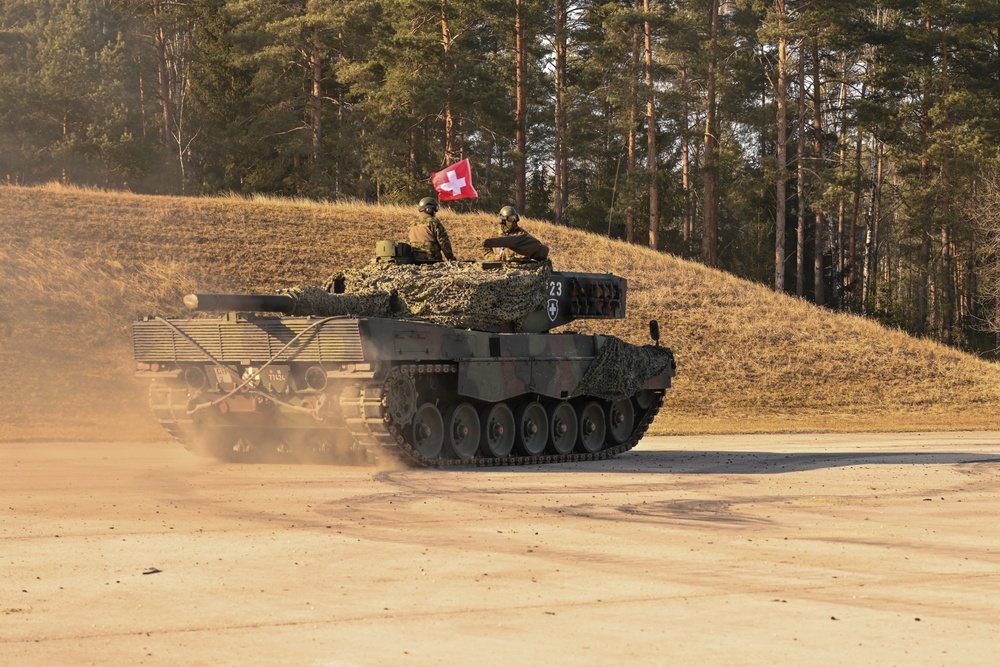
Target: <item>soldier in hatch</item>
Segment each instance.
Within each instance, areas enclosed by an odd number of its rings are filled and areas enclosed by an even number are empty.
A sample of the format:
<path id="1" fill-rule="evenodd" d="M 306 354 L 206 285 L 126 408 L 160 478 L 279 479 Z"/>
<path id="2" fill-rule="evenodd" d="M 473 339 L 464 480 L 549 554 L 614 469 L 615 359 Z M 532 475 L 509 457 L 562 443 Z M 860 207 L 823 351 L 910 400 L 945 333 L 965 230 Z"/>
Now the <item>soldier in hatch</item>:
<path id="1" fill-rule="evenodd" d="M 518 261 L 543 260 L 548 257 L 549 248 L 526 231 L 519 227 L 519 216 L 514 206 L 505 206 L 500 211 L 500 235 L 484 240 L 483 259 L 498 261 Z"/>
<path id="2" fill-rule="evenodd" d="M 408 242 L 413 250 L 414 259 L 420 262 L 439 262 L 445 259 L 452 261 L 456 260 L 448 234 L 442 223 L 435 217 L 438 210 L 438 201 L 431 197 L 425 197 L 419 201 L 418 211 L 423 214 L 421 218 L 411 224 L 408 230 Z"/>

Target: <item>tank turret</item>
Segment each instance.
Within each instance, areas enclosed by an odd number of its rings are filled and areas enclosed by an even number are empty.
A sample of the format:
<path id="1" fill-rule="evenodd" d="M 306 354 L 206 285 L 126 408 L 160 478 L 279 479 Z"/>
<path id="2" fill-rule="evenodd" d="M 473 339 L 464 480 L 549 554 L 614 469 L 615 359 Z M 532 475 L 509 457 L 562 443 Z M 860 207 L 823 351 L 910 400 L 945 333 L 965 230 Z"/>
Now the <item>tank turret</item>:
<path id="1" fill-rule="evenodd" d="M 327 283 L 330 291 L 314 287 L 293 288 L 276 295 L 250 294 L 193 294 L 183 297 L 188 309 L 201 312 L 226 311 L 269 312 L 306 316 L 373 316 L 430 321 L 455 327 L 498 332 L 544 333 L 579 319 L 618 319 L 626 317 L 627 280 L 611 274 L 554 272 L 548 261 L 517 265 L 494 261 L 430 265 L 407 265 L 383 264 L 369 267 L 365 274 L 334 277 Z"/>

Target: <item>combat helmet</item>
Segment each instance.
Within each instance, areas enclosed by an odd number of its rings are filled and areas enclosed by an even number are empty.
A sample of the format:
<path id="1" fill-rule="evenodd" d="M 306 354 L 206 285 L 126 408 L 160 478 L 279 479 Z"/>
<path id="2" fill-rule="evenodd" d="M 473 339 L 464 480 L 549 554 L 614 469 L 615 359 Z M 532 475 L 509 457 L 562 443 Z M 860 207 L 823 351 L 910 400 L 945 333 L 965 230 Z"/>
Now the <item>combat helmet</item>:
<path id="1" fill-rule="evenodd" d="M 519 216 L 515 207 L 509 205 L 504 207 L 499 211 L 501 229 L 505 232 L 509 232 L 517 228 L 519 220 Z"/>
<path id="2" fill-rule="evenodd" d="M 418 211 L 424 213 L 431 215 L 433 215 L 438 211 L 439 207 L 437 200 L 432 197 L 426 197 L 421 199 L 418 205 Z"/>

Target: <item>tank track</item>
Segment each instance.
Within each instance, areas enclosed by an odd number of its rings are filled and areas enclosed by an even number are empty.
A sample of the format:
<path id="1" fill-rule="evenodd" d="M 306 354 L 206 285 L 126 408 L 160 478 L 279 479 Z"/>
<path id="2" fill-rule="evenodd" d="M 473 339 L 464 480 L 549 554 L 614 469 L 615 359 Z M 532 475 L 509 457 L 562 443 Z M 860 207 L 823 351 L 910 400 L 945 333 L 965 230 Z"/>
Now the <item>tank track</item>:
<path id="1" fill-rule="evenodd" d="M 356 444 L 365 448 L 378 459 L 391 458 L 404 460 L 417 466 L 440 468 L 466 468 L 531 465 L 602 460 L 612 458 L 632 449 L 642 437 L 662 406 L 664 395 L 660 393 L 638 422 L 629 438 L 625 443 L 591 453 L 577 452 L 566 454 L 546 454 L 534 456 L 514 455 L 503 457 L 476 457 L 469 459 L 430 459 L 424 456 L 407 441 L 398 425 L 394 423 L 387 410 L 389 389 L 396 374 L 403 373 L 416 374 L 455 373 L 458 369 L 456 365 L 442 364 L 417 364 L 394 367 L 384 380 L 345 387 L 340 403 L 345 422 Z"/>
<path id="2" fill-rule="evenodd" d="M 530 456 L 513 454 L 503 458 L 477 456 L 471 459 L 446 458 L 432 459 L 425 457 L 405 438 L 401 428 L 393 422 L 387 409 L 390 387 L 397 374 L 426 375 L 457 373 L 457 364 L 415 364 L 394 367 L 384 379 L 348 385 L 343 388 L 340 397 L 340 408 L 344 424 L 361 451 L 374 460 L 400 460 L 417 466 L 437 468 L 464 468 L 532 465 L 603 460 L 617 456 L 633 448 L 642 437 L 662 406 L 664 395 L 658 394 L 653 403 L 637 422 L 633 432 L 625 443 L 589 453 L 575 451 L 568 454 L 546 454 Z M 180 379 L 154 379 L 150 386 L 149 397 L 152 410 L 160 425 L 176 440 L 189 449 L 193 448 L 194 421 L 187 411 L 189 398 L 186 383 Z"/>

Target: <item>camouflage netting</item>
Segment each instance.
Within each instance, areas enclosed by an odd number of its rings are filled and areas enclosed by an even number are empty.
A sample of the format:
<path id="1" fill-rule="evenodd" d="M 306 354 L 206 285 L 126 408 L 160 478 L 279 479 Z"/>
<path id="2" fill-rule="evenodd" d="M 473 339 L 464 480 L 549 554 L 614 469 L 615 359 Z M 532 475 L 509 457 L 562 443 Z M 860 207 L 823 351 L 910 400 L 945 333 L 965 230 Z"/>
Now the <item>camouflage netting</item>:
<path id="1" fill-rule="evenodd" d="M 391 317 L 391 296 L 390 292 L 368 291 L 349 294 L 331 294 L 320 287 L 293 287 L 278 292 L 294 298 L 294 308 L 291 315 L 325 317 L 351 315 L 374 317 Z"/>
<path id="2" fill-rule="evenodd" d="M 633 345 L 613 336 L 606 336 L 596 358 L 584 374 L 573 392 L 574 397 L 585 395 L 611 400 L 619 399 L 631 396 L 639 392 L 649 379 L 670 369 L 673 364 L 673 354 L 670 349 L 651 345 L 638 346 Z"/>
<path id="3" fill-rule="evenodd" d="M 545 288 L 552 271 L 551 262 L 507 264 L 485 269 L 481 263 L 446 263 L 401 265 L 390 263 L 371 263 L 359 269 L 350 269 L 329 279 L 325 290 L 314 287 L 296 288 L 280 291 L 295 298 L 296 306 L 292 314 L 326 316 L 353 314 L 363 316 L 417 319 L 457 328 L 486 329 L 509 323 L 519 328 L 530 313 L 541 307 L 545 299 Z M 344 294 L 332 294 L 327 291 L 340 280 L 344 286 Z"/>

